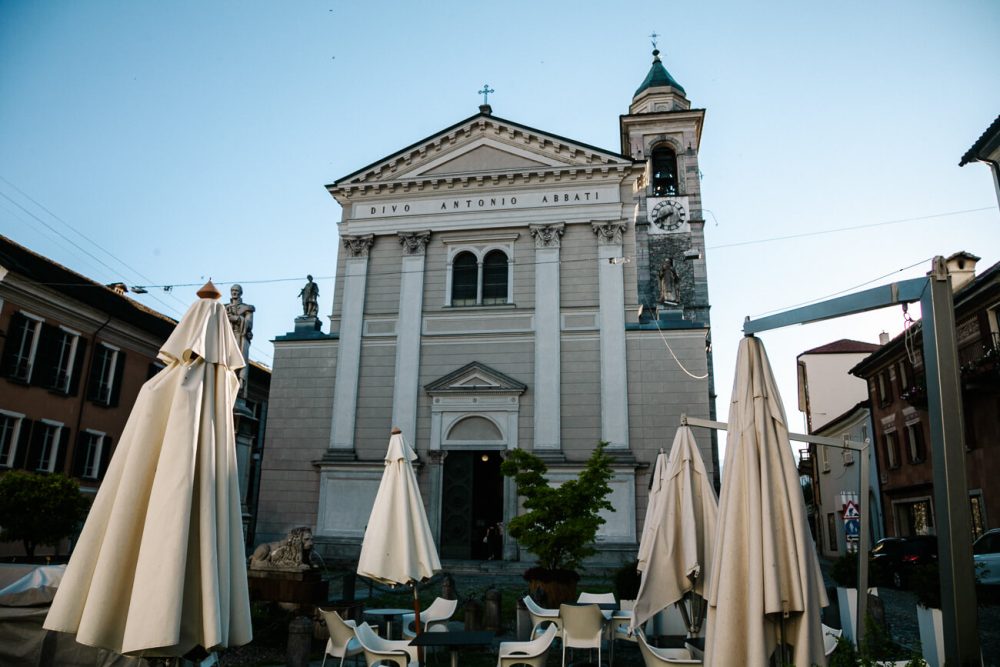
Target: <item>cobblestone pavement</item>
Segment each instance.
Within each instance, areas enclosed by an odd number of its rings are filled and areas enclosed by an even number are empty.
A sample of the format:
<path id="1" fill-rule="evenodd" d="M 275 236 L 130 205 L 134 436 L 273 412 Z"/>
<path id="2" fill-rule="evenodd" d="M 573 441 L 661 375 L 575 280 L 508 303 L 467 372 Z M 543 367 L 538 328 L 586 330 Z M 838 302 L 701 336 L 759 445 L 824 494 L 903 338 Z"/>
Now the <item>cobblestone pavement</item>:
<path id="1" fill-rule="evenodd" d="M 887 624 L 893 641 L 917 652 L 921 647 L 918 627 L 915 594 L 908 591 L 879 586 L 878 593 L 883 602 Z M 981 647 L 985 667 L 1000 667 L 1000 608 L 995 595 L 991 604 L 979 607 L 978 622 Z M 835 627 L 840 627 L 839 612 L 836 608 L 837 602 L 835 593 L 831 598 L 831 606 L 824 615 L 824 622 Z M 821 559 L 821 565 L 829 591 L 834 585 L 828 574 L 830 562 Z"/>

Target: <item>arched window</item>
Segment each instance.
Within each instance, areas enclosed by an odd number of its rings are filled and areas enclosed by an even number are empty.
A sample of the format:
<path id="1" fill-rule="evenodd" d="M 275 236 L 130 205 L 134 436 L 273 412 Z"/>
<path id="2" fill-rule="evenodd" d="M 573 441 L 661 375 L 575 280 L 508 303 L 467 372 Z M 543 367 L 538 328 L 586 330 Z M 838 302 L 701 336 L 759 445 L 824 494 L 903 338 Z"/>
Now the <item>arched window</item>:
<path id="1" fill-rule="evenodd" d="M 482 304 L 501 304 L 507 302 L 508 288 L 508 257 L 502 250 L 492 250 L 485 257 L 483 265 L 483 281 Z"/>
<path id="2" fill-rule="evenodd" d="M 452 305 L 460 306 L 465 305 L 473 305 L 477 304 L 478 282 L 478 266 L 476 256 L 470 252 L 462 252 L 453 260 L 452 275 Z"/>
<path id="3" fill-rule="evenodd" d="M 652 180 L 653 196 L 670 196 L 678 194 L 678 182 L 676 153 L 670 148 L 663 145 L 654 149 L 651 156 L 652 168 Z"/>

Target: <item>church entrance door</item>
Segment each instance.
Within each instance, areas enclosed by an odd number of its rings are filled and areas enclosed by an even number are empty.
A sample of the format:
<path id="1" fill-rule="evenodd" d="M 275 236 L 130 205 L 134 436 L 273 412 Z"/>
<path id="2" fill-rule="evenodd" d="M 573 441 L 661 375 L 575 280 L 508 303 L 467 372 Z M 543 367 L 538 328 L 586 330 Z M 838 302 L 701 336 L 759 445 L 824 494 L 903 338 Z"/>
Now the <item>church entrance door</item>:
<path id="1" fill-rule="evenodd" d="M 500 471 L 501 458 L 498 451 L 458 451 L 452 450 L 447 453 L 444 463 L 444 476 L 442 495 L 440 552 L 443 558 L 484 560 L 493 559 L 502 559 L 502 537 L 497 526 L 503 519 L 503 477 Z"/>

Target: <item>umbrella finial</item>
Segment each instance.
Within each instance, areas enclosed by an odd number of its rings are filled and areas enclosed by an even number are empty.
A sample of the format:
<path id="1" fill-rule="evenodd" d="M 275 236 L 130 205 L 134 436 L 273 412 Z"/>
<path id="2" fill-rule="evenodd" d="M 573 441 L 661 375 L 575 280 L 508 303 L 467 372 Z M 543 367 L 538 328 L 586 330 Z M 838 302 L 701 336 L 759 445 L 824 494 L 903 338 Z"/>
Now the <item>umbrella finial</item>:
<path id="1" fill-rule="evenodd" d="M 215 299 L 219 299 L 222 295 L 210 279 L 207 283 L 196 292 L 196 295 L 201 298 Z"/>
<path id="2" fill-rule="evenodd" d="M 391 434 L 393 435 L 400 434 L 402 433 L 401 429 L 397 426 L 393 426 L 391 430 Z"/>

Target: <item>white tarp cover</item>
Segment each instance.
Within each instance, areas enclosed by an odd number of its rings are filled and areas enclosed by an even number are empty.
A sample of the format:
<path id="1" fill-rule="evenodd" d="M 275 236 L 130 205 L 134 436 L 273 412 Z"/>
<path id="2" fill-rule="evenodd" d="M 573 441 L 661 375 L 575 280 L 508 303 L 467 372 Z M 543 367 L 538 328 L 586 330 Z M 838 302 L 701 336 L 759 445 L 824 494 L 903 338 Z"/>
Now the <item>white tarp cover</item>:
<path id="1" fill-rule="evenodd" d="M 61 667 L 145 667 L 149 664 L 141 659 L 125 657 L 109 651 L 83 645 L 74 641 L 72 636 L 43 629 L 42 625 L 65 569 L 64 565 L 34 567 L 21 577 L 0 590 L 0 665 L 16 665 L 20 667 L 48 667 L 54 665 Z"/>
<path id="2" fill-rule="evenodd" d="M 804 500 L 789 440 L 787 423 L 774 377 L 762 343 L 756 338 L 746 337 L 740 342 L 729 422 L 717 529 L 709 588 L 705 665 L 724 666 L 765 665 L 778 644 L 783 617 L 785 643 L 793 645 L 792 663 L 799 666 L 826 665 L 820 609 L 828 604 L 814 544 L 808 525 Z"/>
<path id="3" fill-rule="evenodd" d="M 390 585 L 418 582 L 432 576 L 442 568 L 431 532 L 414 471 L 411 464 L 417 457 L 400 432 L 391 435 L 385 461 L 385 467 L 364 537 L 357 570 L 358 574 Z"/>
<path id="4" fill-rule="evenodd" d="M 238 484 L 232 411 L 240 384 L 234 371 L 245 365 L 221 303 L 203 298 L 191 306 L 161 349 L 158 357 L 167 365 L 141 389 L 46 620 L 45 628 L 75 634 L 78 642 L 123 653 L 178 657 L 199 644 L 208 650 L 245 644 L 252 639 Z"/>
<path id="5" fill-rule="evenodd" d="M 633 613 L 632 628 L 640 626 L 659 611 L 680 600 L 689 590 L 703 596 L 710 570 L 717 513 L 717 499 L 693 433 L 689 427 L 681 426 L 676 433 L 668 461 L 662 452 L 657 457 L 639 552 L 639 567 L 642 577 Z"/>

